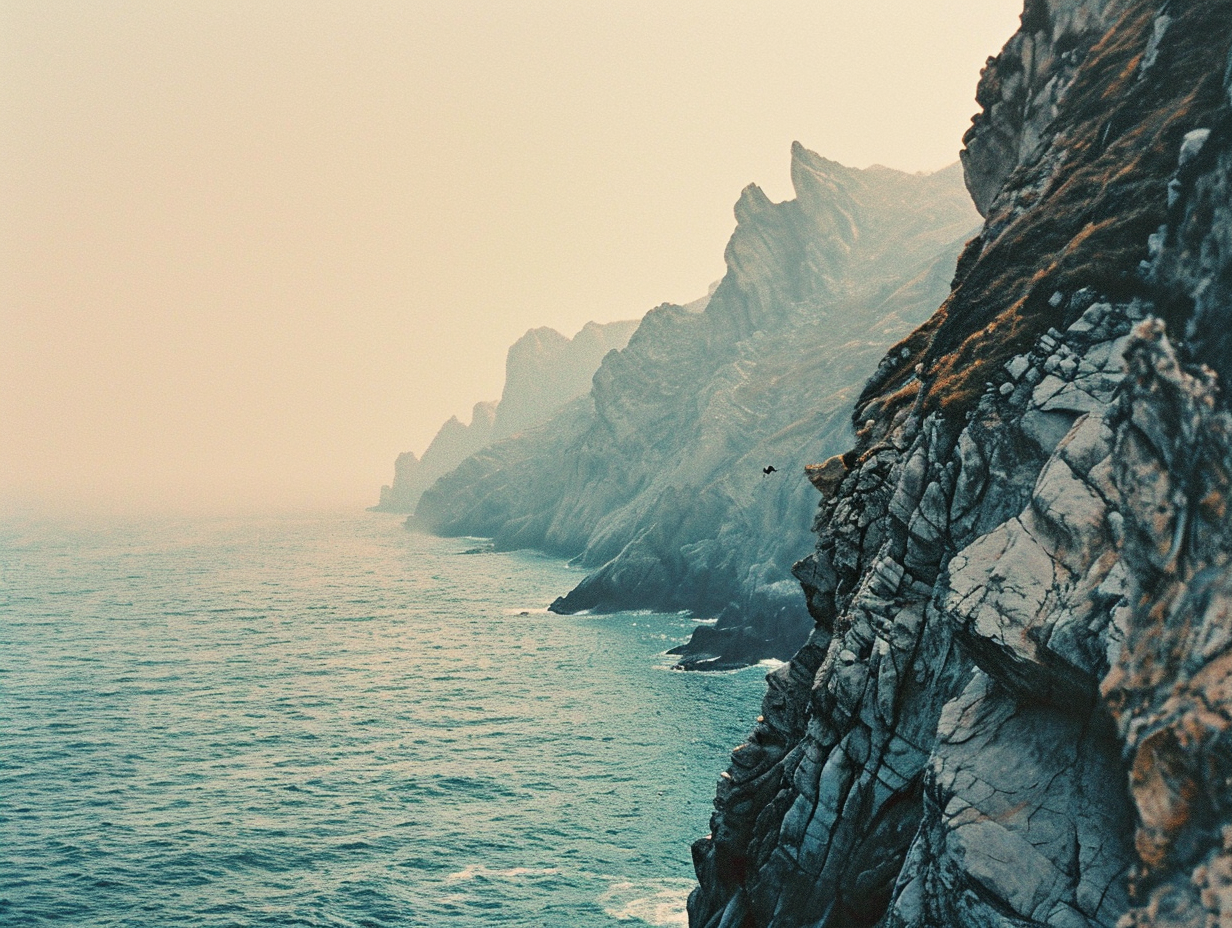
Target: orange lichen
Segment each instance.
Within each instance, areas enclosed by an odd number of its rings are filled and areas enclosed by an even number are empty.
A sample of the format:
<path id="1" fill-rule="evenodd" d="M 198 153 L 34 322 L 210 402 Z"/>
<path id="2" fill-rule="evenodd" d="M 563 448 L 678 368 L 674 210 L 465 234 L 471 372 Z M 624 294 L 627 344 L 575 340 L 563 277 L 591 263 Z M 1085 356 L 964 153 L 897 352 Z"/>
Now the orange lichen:
<path id="1" fill-rule="evenodd" d="M 1165 727 L 1143 739 L 1136 752 L 1130 772 L 1130 785 L 1138 809 L 1139 821 L 1135 844 L 1142 863 L 1148 868 L 1157 867 L 1164 863 L 1176 838 L 1192 817 L 1194 801 L 1199 797 L 1199 788 L 1190 769 L 1187 747 L 1178 741 L 1177 731 Z"/>
<path id="2" fill-rule="evenodd" d="M 825 497 L 831 496 L 849 471 L 848 465 L 843 455 L 837 455 L 820 464 L 810 465 L 805 467 L 806 476 L 815 488 Z"/>
<path id="3" fill-rule="evenodd" d="M 1227 499 L 1219 489 L 1211 489 L 1198 504 L 1203 517 L 1213 522 L 1222 522 L 1227 514 L 1228 510 Z"/>

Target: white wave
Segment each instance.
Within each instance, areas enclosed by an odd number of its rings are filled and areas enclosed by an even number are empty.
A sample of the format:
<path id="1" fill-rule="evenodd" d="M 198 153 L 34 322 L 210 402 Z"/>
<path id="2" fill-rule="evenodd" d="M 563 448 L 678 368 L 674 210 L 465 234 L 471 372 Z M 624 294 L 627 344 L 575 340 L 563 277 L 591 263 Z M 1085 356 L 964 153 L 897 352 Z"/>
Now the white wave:
<path id="1" fill-rule="evenodd" d="M 622 880 L 614 881 L 598 900 L 607 915 L 621 921 L 639 921 L 645 924 L 667 928 L 688 925 L 686 905 L 688 896 L 695 884 L 691 880 L 677 879 L 663 879 L 635 883 Z"/>
<path id="2" fill-rule="evenodd" d="M 723 670 L 705 670 L 699 672 L 712 676 L 722 676 L 742 674 L 752 670 L 756 670 L 766 673 L 771 672 L 783 666 L 786 662 L 771 658 L 767 658 L 756 663 Z M 675 669 L 681 657 L 662 651 L 659 656 L 661 660 L 656 669 L 677 672 Z"/>
<path id="3" fill-rule="evenodd" d="M 518 867 L 503 869 L 495 869 L 480 865 L 470 865 L 462 870 L 449 874 L 446 878 L 446 882 L 451 883 L 461 882 L 479 878 L 491 880 L 514 881 L 529 877 L 537 877 L 554 875 L 560 873 L 559 868 L 540 868 Z"/>

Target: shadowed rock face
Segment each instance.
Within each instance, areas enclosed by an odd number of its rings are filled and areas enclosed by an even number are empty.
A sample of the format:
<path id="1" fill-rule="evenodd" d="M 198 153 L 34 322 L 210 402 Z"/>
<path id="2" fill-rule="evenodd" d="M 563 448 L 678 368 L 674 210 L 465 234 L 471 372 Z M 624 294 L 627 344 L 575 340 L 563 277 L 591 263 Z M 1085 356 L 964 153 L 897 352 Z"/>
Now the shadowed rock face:
<path id="1" fill-rule="evenodd" d="M 405 452 L 396 458 L 394 482 L 382 488 L 376 511 L 412 513 L 424 489 L 473 454 L 488 445 L 544 423 L 567 404 L 588 392 L 595 371 L 607 353 L 624 347 L 638 324 L 632 320 L 604 324 L 588 323 L 572 340 L 547 327 L 532 329 L 510 347 L 506 361 L 506 379 L 501 401 L 476 404 L 469 426 L 453 417 L 442 426 L 420 461 L 413 453 Z"/>
<path id="2" fill-rule="evenodd" d="M 771 676 L 761 719 L 719 782 L 710 835 L 693 846 L 700 886 L 689 902 L 693 928 L 832 926 L 1210 926 L 1232 924 L 1232 521 L 1232 423 L 1226 387 L 1232 349 L 1232 117 L 1228 85 L 1232 3 L 1057 2 L 1027 4 L 1022 29 L 985 73 L 964 164 L 987 225 L 963 256 L 952 294 L 934 317 L 886 357 L 856 406 L 856 447 L 813 477 L 822 491 L 815 552 L 795 566 L 816 625 L 805 647 Z"/>
<path id="3" fill-rule="evenodd" d="M 1059 105 L 1091 47 L 1105 35 L 1109 14 L 1105 0 L 1028 0 L 1022 18 L 1022 26 L 996 58 L 990 58 L 977 91 L 977 102 L 982 108 L 963 140 L 965 147 L 961 157 L 967 185 L 978 210 L 985 216 L 1013 170 L 1036 159 L 1057 114 Z"/>
<path id="4" fill-rule="evenodd" d="M 492 536 L 501 548 L 533 547 L 574 558 L 591 572 L 580 585 L 552 607 L 559 611 L 653 608 L 720 617 L 717 627 L 700 629 L 681 657 L 686 666 L 712 668 L 791 656 L 812 624 L 789 566 L 812 546 L 809 528 L 813 492 L 803 469 L 847 448 L 852 440 L 849 421 L 855 394 L 886 348 L 925 318 L 949 289 L 958 252 L 977 221 L 957 166 L 932 175 L 911 175 L 878 167 L 855 171 L 794 145 L 790 164 L 796 199 L 773 204 L 756 185 L 744 190 L 735 208 L 737 226 L 726 251 L 727 272 L 703 310 L 664 304 L 648 313 L 626 348 L 603 359 L 589 398 L 538 430 L 483 450 L 423 494 L 414 522 L 438 534 Z"/>

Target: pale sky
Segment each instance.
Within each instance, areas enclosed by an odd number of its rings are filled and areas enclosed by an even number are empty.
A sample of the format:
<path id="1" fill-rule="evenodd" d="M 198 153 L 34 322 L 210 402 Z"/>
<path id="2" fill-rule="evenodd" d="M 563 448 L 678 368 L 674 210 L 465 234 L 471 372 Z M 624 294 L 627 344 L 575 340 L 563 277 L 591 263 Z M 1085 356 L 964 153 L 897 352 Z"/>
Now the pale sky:
<path id="1" fill-rule="evenodd" d="M 735 197 L 752 181 L 778 200 L 791 196 L 788 169 L 791 140 L 845 164 L 933 171 L 955 160 L 972 113 L 979 68 L 1015 30 L 1022 0 L 782 0 L 683 0 L 432 2 L 0 0 L 0 510 L 43 506 L 217 509 L 372 504 L 399 450 L 422 451 L 442 421 L 500 393 L 506 347 L 530 327 L 548 324 L 571 336 L 586 322 L 634 318 L 660 302 L 693 300 L 721 275 Z"/>

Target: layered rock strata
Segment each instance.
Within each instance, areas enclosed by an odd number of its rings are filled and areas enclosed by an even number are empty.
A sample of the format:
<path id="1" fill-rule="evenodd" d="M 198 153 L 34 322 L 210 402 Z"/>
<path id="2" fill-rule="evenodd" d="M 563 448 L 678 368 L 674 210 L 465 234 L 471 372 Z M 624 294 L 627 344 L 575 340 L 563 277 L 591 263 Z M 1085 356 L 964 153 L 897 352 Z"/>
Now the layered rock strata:
<path id="1" fill-rule="evenodd" d="M 813 470 L 821 498 L 815 552 L 795 566 L 816 625 L 803 649 L 769 678 L 762 717 L 719 781 L 710 834 L 693 848 L 700 885 L 689 901 L 693 928 L 794 928 L 798 926 L 1212 926 L 1232 924 L 1232 525 L 1227 508 L 1232 472 L 1232 416 L 1229 411 L 1232 251 L 1232 116 L 1228 85 L 1232 3 L 1033 2 L 1018 33 L 984 72 L 979 97 L 985 108 L 967 137 L 966 174 L 988 221 L 960 262 L 953 292 L 933 319 L 887 355 L 856 406 L 856 447 Z"/>
<path id="2" fill-rule="evenodd" d="M 532 547 L 573 558 L 590 572 L 582 583 L 552 606 L 559 612 L 646 608 L 718 617 L 717 626 L 702 626 L 680 656 L 683 667 L 716 668 L 791 656 L 812 624 L 789 566 L 810 548 L 809 513 L 813 491 L 802 468 L 846 448 L 851 443 L 850 412 L 860 387 L 886 348 L 925 319 L 948 290 L 958 252 L 977 222 L 957 166 L 932 175 L 913 175 L 878 167 L 856 171 L 795 146 L 790 160 L 795 199 L 775 204 L 756 185 L 746 188 L 735 207 L 737 225 L 726 251 L 727 272 L 703 309 L 665 304 L 648 313 L 627 347 L 603 360 L 587 401 L 572 405 L 538 430 L 483 450 L 423 494 L 414 522 L 439 534 L 489 536 L 502 548 Z"/>

